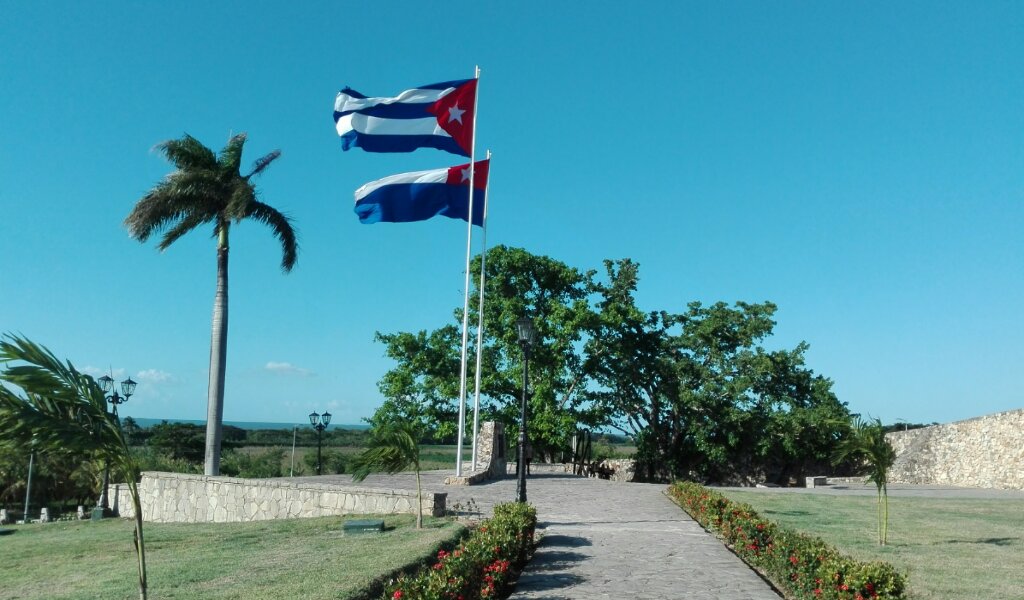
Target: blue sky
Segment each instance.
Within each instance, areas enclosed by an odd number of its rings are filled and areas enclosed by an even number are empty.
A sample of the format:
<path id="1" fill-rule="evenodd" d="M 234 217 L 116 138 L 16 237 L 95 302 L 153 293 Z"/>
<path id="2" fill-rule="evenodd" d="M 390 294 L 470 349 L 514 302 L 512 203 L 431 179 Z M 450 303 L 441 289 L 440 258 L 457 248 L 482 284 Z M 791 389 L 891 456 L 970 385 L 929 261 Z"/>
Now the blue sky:
<path id="1" fill-rule="evenodd" d="M 835 381 L 834 390 L 855 411 L 892 421 L 945 422 L 1024 406 L 1019 380 L 1024 332 L 1024 208 L 1024 4 L 1008 2 L 718 3 L 659 2 L 131 3 L 7 2 L 0 28 L 0 329 L 22 333 L 94 373 L 110 368 L 143 382 L 121 413 L 150 418 L 205 419 L 210 322 L 215 279 L 215 244 L 206 231 L 194 233 L 163 253 L 129 239 L 121 223 L 137 199 L 171 169 L 151 147 L 187 132 L 218 150 L 233 132 L 248 131 L 246 163 L 278 147 L 284 154 L 260 179 L 262 199 L 294 217 L 303 249 L 293 273 L 279 272 L 280 249 L 264 227 L 246 223 L 232 231 L 230 323 L 225 420 L 289 422 L 329 407 L 338 423 L 358 422 L 381 402 L 375 383 L 390 365 L 373 333 L 440 327 L 462 301 L 465 223 L 443 219 L 407 225 L 360 225 L 352 212 L 352 191 L 367 181 L 398 172 L 456 165 L 461 158 L 433 150 L 397 155 L 342 152 L 330 118 L 335 93 L 344 85 L 380 97 L 418 85 L 470 76 L 481 65 L 477 155 L 493 150 L 488 241 L 527 248 L 582 268 L 600 268 L 602 259 L 631 257 L 641 264 L 640 305 L 649 310 L 682 310 L 688 301 L 773 301 L 779 305 L 773 348 L 809 342 L 808 366 Z"/>

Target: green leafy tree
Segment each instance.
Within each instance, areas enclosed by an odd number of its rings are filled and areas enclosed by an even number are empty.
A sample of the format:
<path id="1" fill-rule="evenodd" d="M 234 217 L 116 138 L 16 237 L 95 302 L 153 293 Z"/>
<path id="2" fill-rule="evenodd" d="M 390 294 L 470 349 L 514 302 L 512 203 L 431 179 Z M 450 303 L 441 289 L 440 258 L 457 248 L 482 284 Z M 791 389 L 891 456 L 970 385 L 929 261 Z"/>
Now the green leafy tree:
<path id="1" fill-rule="evenodd" d="M 517 340 L 515 321 L 524 315 L 531 316 L 537 329 L 537 340 L 531 354 L 530 440 L 537 456 L 551 456 L 566 446 L 569 438 L 578 426 L 597 423 L 586 404 L 585 390 L 588 378 L 581 349 L 587 329 L 594 316 L 587 299 L 593 289 L 591 272 L 582 272 L 556 260 L 532 254 L 522 249 L 498 246 L 488 251 L 482 358 L 481 398 L 483 418 L 496 418 L 505 423 L 510 440 L 517 438 L 523 356 Z M 431 332 L 377 334 L 377 340 L 385 344 L 386 355 L 398 363 L 377 384 L 387 400 L 370 422 L 374 424 L 404 419 L 424 425 L 426 434 L 438 440 L 454 436 L 458 402 L 461 335 L 456 325 L 447 325 Z M 481 262 L 479 255 L 471 264 L 472 281 L 479 281 Z M 477 321 L 476 305 L 471 308 L 470 321 Z M 461 323 L 461 308 L 454 312 L 454 321 Z M 471 344 L 469 356 L 476 354 L 475 344 Z M 469 380 L 473 379 L 471 362 Z"/>
<path id="2" fill-rule="evenodd" d="M 867 481 L 876 484 L 878 502 L 877 503 L 878 539 L 880 545 L 887 545 L 888 515 L 887 487 L 889 472 L 896 459 L 896 454 L 894 449 L 885 438 L 885 429 L 880 420 L 866 421 L 857 416 L 852 422 L 852 434 L 837 445 L 833 459 L 837 463 L 852 459 L 861 463 L 867 475 Z"/>
<path id="3" fill-rule="evenodd" d="M 607 281 L 598 285 L 598 321 L 587 346 L 587 366 L 595 377 L 590 396 L 610 423 L 637 439 L 639 456 L 649 479 L 686 477 L 717 481 L 766 476 L 785 481 L 816 465 L 827 464 L 832 445 L 846 433 L 847 408 L 831 393 L 831 382 L 805 368 L 803 356 L 808 346 L 801 344 L 792 350 L 768 351 L 760 345 L 773 332 L 775 305 L 768 303 L 755 304 L 739 302 L 733 307 L 721 302 L 708 306 L 693 301 L 685 313 L 643 312 L 635 304 L 639 268 L 631 260 L 606 261 Z"/>
<path id="4" fill-rule="evenodd" d="M 0 363 L 5 363 L 0 379 L 11 387 L 0 385 L 0 438 L 34 445 L 42 453 L 71 451 L 94 456 L 108 463 L 112 471 L 123 479 L 128 486 L 135 513 L 134 539 L 138 566 L 138 580 L 140 599 L 146 600 L 147 585 L 141 504 L 137 487 L 140 472 L 117 420 L 108 412 L 103 391 L 93 378 L 76 370 L 70 362 L 62 362 L 48 350 L 22 337 L 7 335 L 0 343 Z M 10 388 L 18 388 L 25 394 L 21 396 Z"/>
<path id="5" fill-rule="evenodd" d="M 355 482 L 363 482 L 370 473 L 382 471 L 392 474 L 412 468 L 415 472 L 417 485 L 417 511 L 416 528 L 422 528 L 422 490 L 420 472 L 420 453 L 419 449 L 420 433 L 414 424 L 405 422 L 395 422 L 372 428 L 367 448 L 352 461 L 352 477 Z"/>
<path id="6" fill-rule="evenodd" d="M 147 446 L 173 460 L 182 460 L 194 463 L 203 462 L 205 438 L 203 427 L 199 425 L 188 423 L 171 423 L 165 420 L 160 423 L 151 427 Z"/>
<path id="7" fill-rule="evenodd" d="M 132 416 L 127 416 L 122 419 L 122 428 L 128 442 L 131 446 L 141 445 L 143 442 L 146 436 L 143 430 Z"/>
<path id="8" fill-rule="evenodd" d="M 156 146 L 177 169 L 140 199 L 124 221 L 129 234 L 140 242 L 146 242 L 154 233 L 165 232 L 157 247 L 162 251 L 186 234 L 203 225 L 212 224 L 217 243 L 217 281 L 212 322 L 205 469 L 207 475 L 219 475 L 228 327 L 228 263 L 230 226 L 245 220 L 254 220 L 269 227 L 282 246 L 281 270 L 288 272 L 295 266 L 298 253 L 296 234 L 290 219 L 272 207 L 258 200 L 253 177 L 263 172 L 281 153 L 276 150 L 256 160 L 249 174 L 241 175 L 240 167 L 246 134 L 235 135 L 218 155 L 187 133 L 180 139 L 168 141 Z"/>

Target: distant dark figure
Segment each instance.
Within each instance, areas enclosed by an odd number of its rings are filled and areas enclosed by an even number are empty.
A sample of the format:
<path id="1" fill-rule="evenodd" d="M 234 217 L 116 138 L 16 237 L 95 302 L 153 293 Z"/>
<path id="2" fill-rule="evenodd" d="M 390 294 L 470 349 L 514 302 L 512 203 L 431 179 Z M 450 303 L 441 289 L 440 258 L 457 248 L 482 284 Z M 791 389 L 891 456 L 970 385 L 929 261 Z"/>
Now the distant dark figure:
<path id="1" fill-rule="evenodd" d="M 527 441 L 523 450 L 523 462 L 525 462 L 526 470 L 526 474 L 530 475 L 530 464 L 533 458 L 533 450 L 532 445 Z M 517 459 L 515 472 L 518 477 L 520 466 L 518 460 L 518 447 L 516 457 Z"/>

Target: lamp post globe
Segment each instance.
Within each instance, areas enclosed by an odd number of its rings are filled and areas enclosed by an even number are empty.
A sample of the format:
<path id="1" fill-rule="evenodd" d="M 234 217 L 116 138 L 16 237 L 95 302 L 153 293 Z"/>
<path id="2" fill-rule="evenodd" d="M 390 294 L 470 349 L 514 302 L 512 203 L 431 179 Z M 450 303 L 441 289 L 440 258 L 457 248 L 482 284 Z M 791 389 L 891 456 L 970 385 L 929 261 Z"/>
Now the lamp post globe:
<path id="1" fill-rule="evenodd" d="M 526 463 L 527 423 L 527 409 L 529 378 L 529 361 L 531 350 L 535 340 L 536 332 L 532 321 L 528 316 L 523 316 L 516 321 L 518 341 L 523 353 L 523 377 L 520 422 L 518 441 L 517 472 L 518 472 L 516 500 L 523 503 L 527 502 L 526 479 Z"/>

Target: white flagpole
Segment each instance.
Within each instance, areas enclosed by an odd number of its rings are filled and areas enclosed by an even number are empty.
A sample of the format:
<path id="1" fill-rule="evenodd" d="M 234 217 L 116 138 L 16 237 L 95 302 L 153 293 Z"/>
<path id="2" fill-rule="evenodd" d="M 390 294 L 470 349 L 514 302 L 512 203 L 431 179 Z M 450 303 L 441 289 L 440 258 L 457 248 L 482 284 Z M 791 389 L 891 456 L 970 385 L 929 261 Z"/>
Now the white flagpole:
<path id="1" fill-rule="evenodd" d="M 486 241 L 488 200 L 490 177 L 489 175 L 484 191 L 483 207 L 481 268 L 479 288 L 478 320 L 476 354 L 475 391 L 473 422 L 472 455 L 472 471 L 477 471 L 479 418 L 483 335 L 484 323 L 483 319 L 484 309 L 485 272 L 487 245 Z M 489 149 L 486 153 L 486 160 L 491 159 L 491 153 Z"/>
<path id="2" fill-rule="evenodd" d="M 467 245 L 465 267 L 464 300 L 461 361 L 459 410 L 457 440 L 456 477 L 462 476 L 462 452 L 464 441 L 466 388 L 467 377 L 468 320 L 471 246 L 473 220 L 473 199 L 475 168 L 474 160 L 475 152 L 476 125 L 478 108 L 477 104 L 478 98 L 480 70 L 476 65 L 474 75 L 477 80 L 477 88 L 474 96 L 471 141 L 469 190 L 468 205 Z"/>

